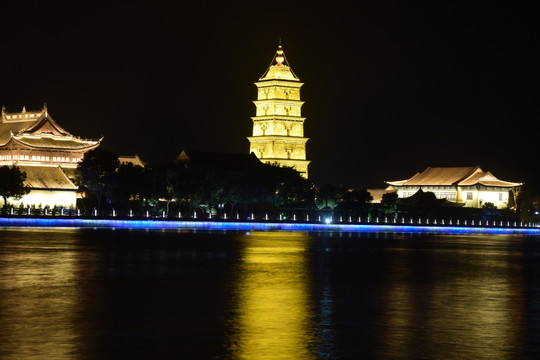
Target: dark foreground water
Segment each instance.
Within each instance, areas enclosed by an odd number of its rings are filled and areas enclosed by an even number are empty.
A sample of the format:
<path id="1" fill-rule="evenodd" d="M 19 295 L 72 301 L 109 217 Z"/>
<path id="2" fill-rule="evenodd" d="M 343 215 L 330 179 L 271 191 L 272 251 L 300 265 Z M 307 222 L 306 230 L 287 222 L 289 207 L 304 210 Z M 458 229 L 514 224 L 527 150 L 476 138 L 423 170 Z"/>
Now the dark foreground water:
<path id="1" fill-rule="evenodd" d="M 444 235 L 343 233 L 163 231 L 96 229 L 0 228 L 0 359 L 431 359 L 540 359 L 540 238 L 520 235 Z"/>

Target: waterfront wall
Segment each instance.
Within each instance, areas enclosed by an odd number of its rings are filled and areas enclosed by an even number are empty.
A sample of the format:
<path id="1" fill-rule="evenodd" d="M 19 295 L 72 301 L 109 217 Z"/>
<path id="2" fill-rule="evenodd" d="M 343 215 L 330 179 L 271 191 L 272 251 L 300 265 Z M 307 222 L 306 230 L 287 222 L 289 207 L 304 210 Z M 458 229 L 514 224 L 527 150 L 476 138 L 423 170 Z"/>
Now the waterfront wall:
<path id="1" fill-rule="evenodd" d="M 203 221 L 187 220 L 123 219 L 49 217 L 0 217 L 0 226 L 5 227 L 65 227 L 88 228 L 114 228 L 137 229 L 180 229 L 203 230 L 228 230 L 251 231 L 320 231 L 335 232 L 381 232 L 408 233 L 412 232 L 437 233 L 464 233 L 519 234 L 540 235 L 540 227 L 527 225 L 514 227 L 496 226 L 449 225 L 403 224 L 363 224 L 300 222 L 271 222 L 249 221 L 213 221 L 207 220 Z"/>

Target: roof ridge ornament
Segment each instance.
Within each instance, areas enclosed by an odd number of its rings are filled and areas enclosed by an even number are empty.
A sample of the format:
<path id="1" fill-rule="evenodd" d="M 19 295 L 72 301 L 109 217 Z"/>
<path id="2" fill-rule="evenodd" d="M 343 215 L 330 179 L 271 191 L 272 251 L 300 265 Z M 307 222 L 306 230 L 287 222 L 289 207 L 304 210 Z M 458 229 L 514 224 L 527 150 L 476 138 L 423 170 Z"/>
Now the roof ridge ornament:
<path id="1" fill-rule="evenodd" d="M 283 50 L 281 45 L 279 45 L 276 54 L 275 59 L 277 63 L 276 66 L 283 66 L 283 62 L 285 59 Z"/>
<path id="2" fill-rule="evenodd" d="M 271 78 L 276 79 L 299 81 L 299 79 L 293 71 L 284 52 L 283 47 L 281 44 L 281 39 L 280 37 L 278 48 L 274 54 L 269 66 L 259 80 L 267 80 Z"/>

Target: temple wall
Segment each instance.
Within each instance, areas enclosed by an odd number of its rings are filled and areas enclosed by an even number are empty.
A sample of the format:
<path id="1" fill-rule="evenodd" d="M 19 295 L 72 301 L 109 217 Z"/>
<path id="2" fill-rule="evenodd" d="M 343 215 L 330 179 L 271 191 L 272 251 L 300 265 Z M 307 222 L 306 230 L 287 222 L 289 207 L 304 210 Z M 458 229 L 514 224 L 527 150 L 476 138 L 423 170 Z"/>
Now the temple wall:
<path id="1" fill-rule="evenodd" d="M 0 149 L 0 165 L 11 165 L 16 162 L 20 165 L 31 164 L 56 164 L 60 165 L 69 164 L 76 164 L 81 161 L 84 156 L 84 152 L 80 151 L 66 151 L 44 150 L 26 150 Z"/>
<path id="2" fill-rule="evenodd" d="M 504 192 L 498 191 L 479 191 L 479 199 L 480 207 L 487 202 L 493 203 L 497 208 L 502 209 L 506 208 L 509 200 L 509 191 Z"/>
<path id="3" fill-rule="evenodd" d="M 493 191 L 486 190 L 480 191 L 474 188 L 465 188 L 458 187 L 455 193 L 455 200 L 451 194 L 450 196 L 451 191 L 447 190 L 435 190 L 427 189 L 423 185 L 422 189 L 425 191 L 429 191 L 434 192 L 437 198 L 446 198 L 450 201 L 461 203 L 465 203 L 464 207 L 481 208 L 487 202 L 491 202 L 499 209 L 506 209 L 509 199 L 509 190 L 503 191 L 500 189 Z M 420 188 L 418 187 L 414 189 L 399 189 L 397 190 L 399 198 L 405 198 L 413 195 Z"/>
<path id="4" fill-rule="evenodd" d="M 76 196 L 77 192 L 74 190 L 66 190 L 62 191 L 58 190 L 31 190 L 29 194 L 23 196 L 20 200 L 8 199 L 8 204 L 18 207 L 21 203 L 25 206 L 30 205 L 40 206 L 44 207 L 48 205 L 49 207 L 62 206 L 67 208 L 71 207 L 76 208 Z M 0 198 L 0 206 L 4 206 L 4 202 L 3 198 Z"/>

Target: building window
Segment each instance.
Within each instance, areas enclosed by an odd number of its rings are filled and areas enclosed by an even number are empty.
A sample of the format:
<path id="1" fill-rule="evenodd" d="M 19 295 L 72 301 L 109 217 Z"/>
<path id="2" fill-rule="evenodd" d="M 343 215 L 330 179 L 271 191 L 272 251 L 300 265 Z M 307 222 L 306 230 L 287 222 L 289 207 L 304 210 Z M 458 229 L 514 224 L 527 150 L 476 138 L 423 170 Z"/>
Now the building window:
<path id="1" fill-rule="evenodd" d="M 441 199 L 454 200 L 455 202 L 456 198 L 456 193 L 454 192 L 442 192 L 440 193 L 440 197 Z"/>
<path id="2" fill-rule="evenodd" d="M 473 200 L 473 193 L 471 192 L 467 192 L 467 200 Z"/>

